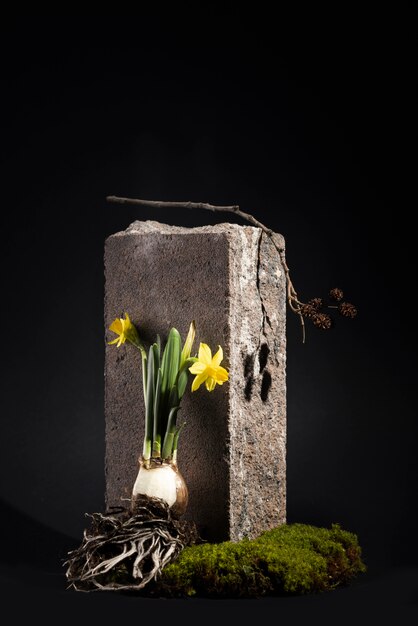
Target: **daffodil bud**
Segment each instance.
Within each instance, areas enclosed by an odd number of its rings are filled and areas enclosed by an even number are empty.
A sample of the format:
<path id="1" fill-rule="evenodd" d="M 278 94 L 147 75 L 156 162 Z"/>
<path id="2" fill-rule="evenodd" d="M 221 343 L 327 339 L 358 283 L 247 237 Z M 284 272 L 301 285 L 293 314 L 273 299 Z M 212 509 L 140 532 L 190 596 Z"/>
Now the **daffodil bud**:
<path id="1" fill-rule="evenodd" d="M 180 369 L 185 362 L 190 356 L 192 348 L 195 338 L 195 324 L 194 319 L 190 325 L 187 337 L 186 338 L 181 354 L 180 365 Z"/>

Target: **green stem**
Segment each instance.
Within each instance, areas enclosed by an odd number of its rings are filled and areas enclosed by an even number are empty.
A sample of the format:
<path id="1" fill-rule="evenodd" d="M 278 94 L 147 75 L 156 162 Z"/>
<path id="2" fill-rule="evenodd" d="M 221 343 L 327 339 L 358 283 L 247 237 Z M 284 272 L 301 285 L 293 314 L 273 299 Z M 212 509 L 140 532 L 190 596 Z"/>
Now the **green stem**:
<path id="1" fill-rule="evenodd" d="M 171 409 L 168 420 L 163 444 L 162 459 L 165 460 L 169 459 L 172 455 L 174 439 L 176 432 L 176 416 L 180 406 L 176 406 Z"/>
<path id="2" fill-rule="evenodd" d="M 178 445 L 179 435 L 184 426 L 185 426 L 186 422 L 184 422 L 181 426 L 177 428 L 174 436 L 173 443 L 172 461 L 175 466 L 177 463 L 177 453 Z"/>
<path id="3" fill-rule="evenodd" d="M 145 351 L 141 351 L 142 367 L 143 390 L 144 399 L 144 403 L 145 401 L 147 389 L 147 357 Z"/>
<path id="4" fill-rule="evenodd" d="M 143 389 L 144 397 L 144 402 L 146 397 L 147 381 L 147 355 L 145 350 L 143 346 L 139 344 L 134 343 L 131 345 L 133 345 L 141 352 L 142 368 Z"/>
<path id="5" fill-rule="evenodd" d="M 148 356 L 147 381 L 145 397 L 145 426 L 143 450 L 143 457 L 144 461 L 148 461 L 151 457 L 153 425 L 154 405 L 154 360 L 153 349 L 151 345 Z"/>
<path id="6" fill-rule="evenodd" d="M 157 458 L 161 456 L 161 418 L 160 405 L 161 389 L 162 371 L 159 367 L 157 378 L 155 391 L 153 417 L 153 437 L 152 456 Z"/>

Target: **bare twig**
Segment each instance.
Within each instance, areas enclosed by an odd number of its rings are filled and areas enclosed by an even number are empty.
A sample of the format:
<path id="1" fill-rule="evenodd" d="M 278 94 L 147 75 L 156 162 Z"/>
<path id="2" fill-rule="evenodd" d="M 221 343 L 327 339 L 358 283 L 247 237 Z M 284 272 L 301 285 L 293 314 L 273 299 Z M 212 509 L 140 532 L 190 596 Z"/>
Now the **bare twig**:
<path id="1" fill-rule="evenodd" d="M 251 223 L 255 226 L 260 228 L 271 237 L 274 234 L 273 231 L 264 225 L 251 215 L 245 212 L 241 211 L 238 205 L 223 206 L 204 203 L 197 203 L 188 201 L 184 202 L 156 201 L 128 198 L 113 196 L 107 196 L 106 200 L 111 203 L 126 204 L 140 206 L 150 206 L 156 208 L 176 208 L 199 209 L 209 210 L 215 212 L 224 212 L 233 213 Z"/>
<path id="2" fill-rule="evenodd" d="M 304 304 L 298 298 L 297 294 L 290 277 L 290 272 L 285 259 L 285 252 L 283 248 L 279 247 L 274 237 L 274 231 L 266 226 L 250 214 L 241 210 L 238 205 L 221 206 L 204 203 L 168 201 L 161 201 L 137 199 L 113 196 L 107 196 L 106 200 L 112 203 L 125 204 L 139 206 L 148 206 L 156 208 L 176 208 L 199 209 L 209 210 L 215 212 L 225 212 L 235 214 L 253 225 L 261 229 L 270 239 L 279 255 L 280 261 L 286 276 L 287 292 L 287 299 L 290 309 L 299 316 L 302 328 L 302 339 L 305 343 L 305 326 L 303 316 L 299 308 Z"/>

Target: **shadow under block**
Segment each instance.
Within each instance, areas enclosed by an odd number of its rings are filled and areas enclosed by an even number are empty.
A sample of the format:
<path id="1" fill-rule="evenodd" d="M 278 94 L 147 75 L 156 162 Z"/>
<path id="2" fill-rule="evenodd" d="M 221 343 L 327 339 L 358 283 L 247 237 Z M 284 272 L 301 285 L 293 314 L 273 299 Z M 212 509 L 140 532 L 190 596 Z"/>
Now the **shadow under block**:
<path id="1" fill-rule="evenodd" d="M 203 384 L 197 392 L 190 392 L 192 375 L 177 417 L 178 423 L 186 422 L 179 440 L 178 465 L 189 488 L 189 503 L 185 518 L 195 521 L 203 538 L 212 541 L 229 539 L 254 538 L 262 532 L 286 521 L 286 345 L 285 340 L 286 304 L 286 281 L 278 253 L 269 237 L 258 228 L 227 223 L 195 228 L 176 227 L 152 221 L 136 221 L 126 230 L 110 236 L 105 243 L 105 324 L 107 341 L 115 337 L 107 330 L 113 319 L 128 312 L 147 347 L 160 335 L 164 346 L 170 328 L 175 325 L 184 340 L 192 318 L 196 323 L 197 331 L 194 349 L 196 354 L 200 342 L 208 343 L 214 353 L 220 343 L 224 351 L 223 365 L 230 371 L 230 381 L 208 393 Z M 127 343 L 118 348 L 106 344 L 105 373 L 106 458 L 106 508 L 127 504 L 138 469 L 138 459 L 141 453 L 144 428 L 144 410 L 140 353 Z M 283 236 L 274 234 L 276 243 L 284 248 Z"/>

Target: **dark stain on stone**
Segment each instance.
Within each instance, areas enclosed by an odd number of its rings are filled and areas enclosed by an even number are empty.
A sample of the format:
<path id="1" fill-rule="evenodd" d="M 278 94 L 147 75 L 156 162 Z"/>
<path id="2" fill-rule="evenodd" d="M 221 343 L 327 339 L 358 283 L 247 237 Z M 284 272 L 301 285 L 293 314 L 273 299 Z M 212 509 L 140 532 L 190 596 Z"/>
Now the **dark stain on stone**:
<path id="1" fill-rule="evenodd" d="M 247 379 L 244 391 L 244 395 L 246 400 L 249 401 L 251 400 L 253 387 L 254 383 L 254 380 L 252 376 L 251 376 Z"/>
<path id="2" fill-rule="evenodd" d="M 262 401 L 265 402 L 267 401 L 272 382 L 272 378 L 270 373 L 266 369 L 263 374 L 261 386 L 261 393 L 260 393 Z"/>
<path id="3" fill-rule="evenodd" d="M 245 400 L 249 401 L 251 400 L 254 382 L 253 374 L 254 362 L 254 354 L 247 354 L 244 360 L 244 376 L 246 380 L 244 391 Z"/>
<path id="4" fill-rule="evenodd" d="M 250 376 L 252 376 L 254 364 L 254 355 L 252 354 L 247 354 L 244 360 L 244 377 L 247 378 Z"/>
<path id="5" fill-rule="evenodd" d="M 260 369 L 260 373 L 263 372 L 264 368 L 266 367 L 268 358 L 270 351 L 269 347 L 268 347 L 267 343 L 265 343 L 261 345 L 258 356 L 259 360 Z"/>

